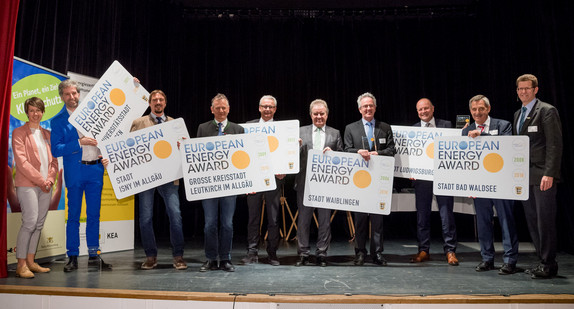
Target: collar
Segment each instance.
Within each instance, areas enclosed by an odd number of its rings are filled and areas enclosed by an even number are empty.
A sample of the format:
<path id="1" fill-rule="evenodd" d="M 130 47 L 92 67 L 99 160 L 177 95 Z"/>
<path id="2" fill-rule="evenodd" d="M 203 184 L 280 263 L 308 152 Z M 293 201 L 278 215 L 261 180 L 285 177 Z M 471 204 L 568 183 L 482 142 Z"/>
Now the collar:
<path id="1" fill-rule="evenodd" d="M 364 127 L 367 123 L 369 123 L 369 121 L 367 121 L 363 118 L 361 118 L 361 120 L 363 124 Z M 374 129 L 375 126 L 375 118 L 373 118 L 370 122 L 372 125 Z"/>
<path id="2" fill-rule="evenodd" d="M 313 128 L 312 132 L 315 132 L 318 127 L 313 124 L 312 123 L 312 128 Z M 320 128 L 319 128 L 321 132 L 325 132 L 325 126 L 324 126 Z"/>
<path id="3" fill-rule="evenodd" d="M 434 116 L 429 122 L 424 122 L 426 121 L 421 120 L 421 127 L 426 127 L 426 124 L 429 123 L 434 127 L 436 128 L 436 126 L 437 128 L 436 123 Z"/>
<path id="4" fill-rule="evenodd" d="M 490 125 L 491 119 L 489 115 L 486 120 L 483 124 L 479 124 L 485 127 L 485 129 L 490 127 Z M 479 125 L 478 123 L 475 122 L 475 126 L 477 129 Z"/>
<path id="5" fill-rule="evenodd" d="M 534 99 L 525 106 L 527 108 L 526 113 L 525 117 L 526 116 L 528 116 L 531 110 L 532 110 L 538 99 L 536 98 Z"/>
<path id="6" fill-rule="evenodd" d="M 226 119 L 220 123 L 224 124 L 223 125 L 223 129 L 224 128 L 227 126 L 228 122 L 228 120 Z M 217 128 L 219 123 L 218 121 L 214 119 L 214 122 L 216 126 Z"/>

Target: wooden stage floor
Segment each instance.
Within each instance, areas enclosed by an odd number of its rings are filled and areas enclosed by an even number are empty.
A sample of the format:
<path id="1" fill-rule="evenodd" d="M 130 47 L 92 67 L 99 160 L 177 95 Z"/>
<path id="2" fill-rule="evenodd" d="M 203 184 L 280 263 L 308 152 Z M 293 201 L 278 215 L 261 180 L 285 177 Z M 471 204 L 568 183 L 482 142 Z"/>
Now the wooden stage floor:
<path id="1" fill-rule="evenodd" d="M 533 280 L 523 270 L 537 261 L 531 243 L 521 243 L 518 265 L 522 272 L 506 276 L 498 275 L 496 271 L 478 273 L 473 269 L 481 261 L 477 242 L 461 242 L 457 251 L 460 266 L 450 266 L 446 263 L 440 243 L 432 243 L 430 261 L 419 264 L 409 264 L 409 259 L 417 250 L 415 241 L 385 241 L 385 255 L 390 264 L 386 267 L 376 266 L 368 261 L 361 267 L 353 265 L 353 246 L 346 239 L 332 242 L 329 254 L 327 267 L 310 266 L 294 267 L 297 260 L 295 242 L 282 242 L 278 253 L 281 266 L 266 265 L 266 253 L 263 247 L 260 251 L 260 264 L 238 265 L 245 252 L 243 244 L 234 244 L 233 261 L 236 266 L 236 272 L 212 271 L 201 273 L 197 271 L 204 260 L 203 248 L 200 241 L 187 241 L 184 257 L 190 267 L 183 271 L 175 270 L 171 264 L 171 254 L 168 244 L 160 248 L 159 265 L 157 269 L 144 271 L 138 268 L 145 256 L 141 248 L 102 255 L 105 261 L 114 265 L 114 271 L 95 271 L 87 268 L 87 257 L 79 257 L 80 270 L 70 273 L 63 273 L 64 259 L 49 261 L 41 265 L 52 268 L 52 272 L 45 274 L 37 274 L 35 279 L 15 278 L 15 265 L 10 265 L 8 278 L 0 278 L 0 293 L 110 297 L 150 299 L 269 302 L 286 303 L 298 302 L 309 303 L 574 303 L 574 255 L 559 253 L 559 276 L 553 279 Z M 496 265 L 501 266 L 502 257 L 497 255 Z M 501 252 L 501 246 L 497 242 L 497 252 Z"/>

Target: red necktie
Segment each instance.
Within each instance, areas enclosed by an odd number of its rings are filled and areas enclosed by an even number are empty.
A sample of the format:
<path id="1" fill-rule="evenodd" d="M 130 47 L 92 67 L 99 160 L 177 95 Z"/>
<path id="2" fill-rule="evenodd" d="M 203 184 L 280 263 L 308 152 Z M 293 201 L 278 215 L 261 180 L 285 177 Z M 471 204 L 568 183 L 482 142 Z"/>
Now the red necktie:
<path id="1" fill-rule="evenodd" d="M 480 129 L 481 134 L 484 130 L 485 126 L 483 125 L 478 125 L 478 129 L 479 127 Z"/>

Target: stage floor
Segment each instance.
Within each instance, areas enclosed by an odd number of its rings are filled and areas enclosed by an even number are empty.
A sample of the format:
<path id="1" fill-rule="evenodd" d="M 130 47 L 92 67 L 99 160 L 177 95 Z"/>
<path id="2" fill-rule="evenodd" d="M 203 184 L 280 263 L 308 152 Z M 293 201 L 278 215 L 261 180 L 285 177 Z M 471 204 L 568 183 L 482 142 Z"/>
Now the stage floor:
<path id="1" fill-rule="evenodd" d="M 245 254 L 244 245 L 234 244 L 233 261 L 237 270 L 232 273 L 221 271 L 198 272 L 204 258 L 201 241 L 187 241 L 184 257 L 189 266 L 187 270 L 181 271 L 173 269 L 170 249 L 167 244 L 161 248 L 158 269 L 141 271 L 139 267 L 145 256 L 142 249 L 102 254 L 103 259 L 114 266 L 113 271 L 94 271 L 87 268 L 87 257 L 79 257 L 80 270 L 70 273 L 63 273 L 64 259 L 50 261 L 42 265 L 53 269 L 49 274 L 37 274 L 35 279 L 15 278 L 15 265 L 9 265 L 9 278 L 0 278 L 0 286 L 21 286 L 22 290 L 29 289 L 23 286 L 42 288 L 73 288 L 141 291 L 144 298 L 146 292 L 155 293 L 159 291 L 220 293 L 231 294 L 260 294 L 270 296 L 346 295 L 403 296 L 467 295 L 474 296 L 506 296 L 530 294 L 574 294 L 574 255 L 562 253 L 558 255 L 559 276 L 553 279 L 533 280 L 523 270 L 537 262 L 531 243 L 520 243 L 519 266 L 523 271 L 512 275 L 503 276 L 494 271 L 478 273 L 473 269 L 481 261 L 477 242 L 461 242 L 457 251 L 460 266 L 449 266 L 446 262 L 440 242 L 433 243 L 431 249 L 431 261 L 418 264 L 409 264 L 409 259 L 417 250 L 416 241 L 385 241 L 385 255 L 389 263 L 386 268 L 368 262 L 362 267 L 353 265 L 353 245 L 344 239 L 332 243 L 329 254 L 327 267 L 310 266 L 294 267 L 297 260 L 295 242 L 282 242 L 278 254 L 282 265 L 274 266 L 267 264 L 265 249 L 260 250 L 260 264 L 240 265 L 240 260 Z M 497 255 L 496 266 L 501 266 L 502 257 Z M 497 242 L 497 252 L 501 252 L 501 245 Z"/>

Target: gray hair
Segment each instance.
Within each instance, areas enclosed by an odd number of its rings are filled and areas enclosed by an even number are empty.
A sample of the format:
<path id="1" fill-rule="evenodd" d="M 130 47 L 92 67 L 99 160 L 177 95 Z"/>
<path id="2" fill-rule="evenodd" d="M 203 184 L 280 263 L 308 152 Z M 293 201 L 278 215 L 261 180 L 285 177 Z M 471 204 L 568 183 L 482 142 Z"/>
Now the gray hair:
<path id="1" fill-rule="evenodd" d="M 315 99 L 310 103 L 309 110 L 311 116 L 312 114 L 312 110 L 315 105 L 322 105 L 325 107 L 327 115 L 329 114 L 329 110 L 327 102 L 321 99 Z"/>
<path id="2" fill-rule="evenodd" d="M 469 101 L 469 109 L 472 109 L 472 103 L 475 102 L 480 101 L 480 100 L 484 101 L 486 107 L 490 107 L 490 103 L 488 98 L 486 96 L 482 95 L 474 95 Z"/>
<path id="3" fill-rule="evenodd" d="M 63 81 L 59 84 L 58 89 L 60 97 L 63 95 L 64 88 L 65 89 L 69 87 L 74 87 L 79 94 L 80 92 L 80 88 L 79 90 L 77 82 L 70 79 L 68 79 Z"/>
<path id="4" fill-rule="evenodd" d="M 265 95 L 262 97 L 261 98 L 259 102 L 259 104 L 260 106 L 263 100 L 269 99 L 273 101 L 275 106 L 277 106 L 277 102 L 276 98 L 270 95 Z"/>
<path id="5" fill-rule="evenodd" d="M 228 103 L 227 104 L 229 107 L 229 102 L 227 98 L 224 94 L 218 93 L 217 93 L 215 97 L 212 98 L 211 102 L 211 106 L 214 106 L 214 103 L 217 101 L 223 101 L 223 100 Z"/>
<path id="6" fill-rule="evenodd" d="M 361 106 L 361 100 L 365 98 L 366 97 L 368 97 L 372 99 L 375 106 L 375 107 L 377 106 L 376 99 L 374 95 L 368 92 L 366 92 L 364 93 L 358 97 L 357 101 L 359 109 Z"/>

